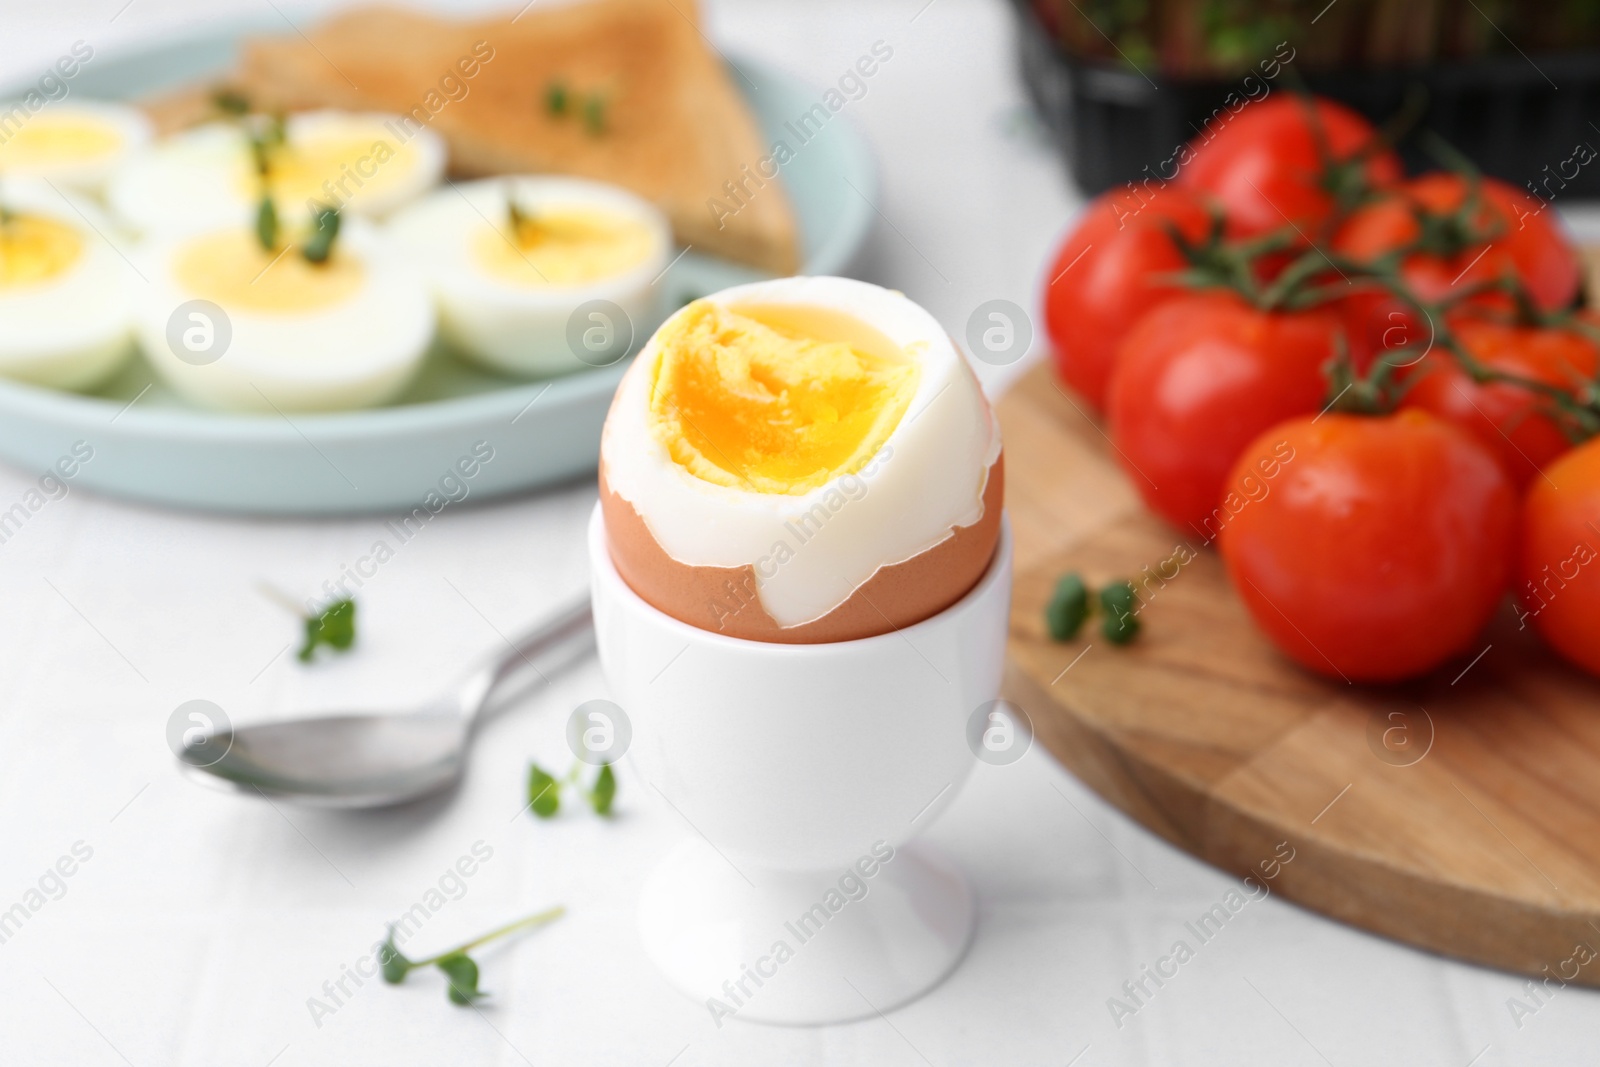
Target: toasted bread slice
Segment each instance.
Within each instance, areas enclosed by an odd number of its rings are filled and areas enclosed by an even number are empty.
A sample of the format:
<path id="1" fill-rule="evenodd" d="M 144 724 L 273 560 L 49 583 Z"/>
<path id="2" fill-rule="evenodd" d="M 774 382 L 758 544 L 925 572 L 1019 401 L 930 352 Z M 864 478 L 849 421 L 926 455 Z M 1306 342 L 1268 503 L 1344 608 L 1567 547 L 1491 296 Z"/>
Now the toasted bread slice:
<path id="1" fill-rule="evenodd" d="M 796 223 L 780 179 L 749 178 L 769 151 L 729 72 L 701 37 L 691 0 L 591 0 L 550 9 L 530 8 L 489 21 L 463 22 L 388 7 L 347 11 L 300 37 L 262 38 L 246 44 L 236 82 L 259 107 L 289 110 L 324 107 L 395 112 L 444 136 L 452 152 L 452 171 L 465 177 L 514 172 L 569 174 L 622 185 L 657 204 L 668 216 L 681 244 L 780 274 L 794 273 L 799 263 Z M 742 185 L 737 199 L 730 197 L 729 181 Z M 552 106 L 552 90 L 564 98 L 565 107 Z"/>

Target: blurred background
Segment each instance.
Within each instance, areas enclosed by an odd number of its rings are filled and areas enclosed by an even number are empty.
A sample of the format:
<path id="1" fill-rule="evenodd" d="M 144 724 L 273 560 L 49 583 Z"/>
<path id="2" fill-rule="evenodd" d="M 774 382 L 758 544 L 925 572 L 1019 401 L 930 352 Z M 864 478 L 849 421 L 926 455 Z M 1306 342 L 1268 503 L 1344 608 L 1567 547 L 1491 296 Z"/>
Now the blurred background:
<path id="1" fill-rule="evenodd" d="M 586 582 L 582 534 L 596 491 L 585 479 L 451 509 L 363 590 L 359 651 L 304 672 L 279 657 L 294 625 L 256 590 L 263 580 L 303 595 L 340 573 L 381 534 L 383 517 L 233 516 L 174 510 L 74 489 L 0 547 L 0 800 L 7 846 L 0 858 L 0 908 L 18 897 L 75 841 L 90 843 L 95 859 L 0 952 L 0 1060 L 26 1064 L 383 1065 L 410 1063 L 820 1064 L 1217 1065 L 1241 1063 L 1489 1066 L 1590 1061 L 1600 994 L 1564 987 L 1529 1019 L 1506 1010 L 1528 980 L 1422 954 L 1269 898 L 1258 903 L 1135 1019 L 1116 1021 L 1106 1002 L 1235 882 L 1132 824 L 1037 749 L 1014 767 L 978 767 L 966 792 L 930 834 L 971 872 L 982 899 L 978 940 L 963 967 L 931 996 L 887 1018 L 820 1030 L 714 1027 L 649 968 L 630 931 L 638 881 L 683 828 L 621 781 L 617 825 L 532 824 L 517 810 L 528 757 L 562 752 L 560 717 L 525 707 L 487 727 L 459 797 L 357 821 L 205 793 L 177 777 L 161 732 L 174 707 L 202 695 L 240 719 L 324 706 L 404 706 Z M 1600 235 L 1600 2 L 1342 0 L 702 0 L 703 33 L 716 46 L 822 88 L 881 40 L 895 55 L 847 112 L 878 164 L 870 231 L 851 273 L 907 293 L 958 335 L 986 302 L 1011 301 L 1038 322 L 1043 266 L 1090 196 L 1146 177 L 1218 112 L 1272 84 L 1311 87 L 1395 127 L 1410 166 L 1435 165 L 1415 131 L 1431 127 L 1485 170 L 1549 202 L 1580 240 Z M 308 1018 L 307 1002 L 480 839 L 497 855 L 427 936 L 442 945 L 549 900 L 574 907 L 569 919 L 484 966 L 496 1003 L 476 1013 L 450 1007 L 437 989 L 366 987 L 331 1019 Z M 6 0 L 0 75 L 25 81 L 81 39 L 106 58 L 235 25 L 296 34 L 342 4 L 172 0 Z M 1047 354 L 1038 325 L 1026 359 L 974 367 L 993 397 Z M 604 692 L 592 660 L 541 697 L 564 709 Z M 19 498 L 38 473 L 3 466 L 0 498 Z M 505 3 L 433 4 L 448 13 L 507 12 Z"/>

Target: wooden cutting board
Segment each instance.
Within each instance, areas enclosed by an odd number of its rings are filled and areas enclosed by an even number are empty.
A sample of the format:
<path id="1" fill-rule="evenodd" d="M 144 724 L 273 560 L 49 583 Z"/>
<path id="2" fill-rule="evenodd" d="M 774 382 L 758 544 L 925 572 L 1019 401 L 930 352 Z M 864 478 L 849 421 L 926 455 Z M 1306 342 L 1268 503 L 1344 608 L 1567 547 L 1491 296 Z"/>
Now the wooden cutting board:
<path id="1" fill-rule="evenodd" d="M 1029 373 L 998 405 L 1007 451 L 1007 502 L 1016 538 L 1017 564 L 1006 695 L 1029 714 L 1039 741 L 1088 785 L 1145 826 L 1209 863 L 1242 876 L 1271 860 L 1280 841 L 1295 849 L 1271 889 L 1331 917 L 1434 951 L 1532 975 L 1560 975 L 1600 987 L 1600 684 L 1559 663 L 1519 628 L 1509 607 L 1483 637 L 1481 658 L 1465 657 L 1424 681 L 1395 687 L 1364 687 L 1323 680 L 1287 661 L 1255 630 L 1214 553 L 1144 512 L 1101 429 L 1043 366 Z M 1045 632 L 1042 612 L 1059 575 L 1077 569 L 1092 583 L 1121 576 L 1139 581 L 1143 568 L 1168 558 L 1181 543 L 1199 552 L 1171 581 L 1150 580 L 1138 641 L 1121 649 L 1104 640 L 1092 618 L 1078 639 L 1055 644 Z"/>

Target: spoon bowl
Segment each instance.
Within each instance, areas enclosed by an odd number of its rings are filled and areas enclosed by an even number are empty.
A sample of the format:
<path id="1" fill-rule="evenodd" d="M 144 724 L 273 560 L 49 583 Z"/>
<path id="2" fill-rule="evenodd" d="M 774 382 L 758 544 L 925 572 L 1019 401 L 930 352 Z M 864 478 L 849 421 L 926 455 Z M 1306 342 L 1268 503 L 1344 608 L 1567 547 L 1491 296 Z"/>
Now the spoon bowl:
<path id="1" fill-rule="evenodd" d="M 339 713 L 225 729 L 187 741 L 178 755 L 181 770 L 192 778 L 227 789 L 323 807 L 372 808 L 398 804 L 443 789 L 458 780 L 464 769 L 469 739 L 491 694 L 509 677 L 528 669 L 547 682 L 549 673 L 575 660 L 593 645 L 592 623 L 588 595 L 583 595 L 470 673 L 451 693 L 415 712 Z"/>
<path id="2" fill-rule="evenodd" d="M 245 791 L 291 797 L 305 803 L 333 807 L 374 807 L 397 803 L 440 789 L 454 782 L 462 771 L 469 723 L 456 713 L 388 714 L 343 714 L 291 720 L 221 732 L 201 745 L 186 748 L 180 758 L 188 775 Z M 225 751 L 219 759 L 212 754 L 219 748 Z"/>

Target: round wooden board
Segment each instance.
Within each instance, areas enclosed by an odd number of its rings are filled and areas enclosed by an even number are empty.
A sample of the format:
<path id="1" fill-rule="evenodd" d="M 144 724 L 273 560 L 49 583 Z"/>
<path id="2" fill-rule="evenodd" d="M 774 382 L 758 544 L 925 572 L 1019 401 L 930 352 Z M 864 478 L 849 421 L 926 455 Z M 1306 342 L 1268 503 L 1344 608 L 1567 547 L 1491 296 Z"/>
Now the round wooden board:
<path id="1" fill-rule="evenodd" d="M 1600 947 L 1600 684 L 1557 662 L 1519 627 L 1509 604 L 1472 653 L 1424 681 L 1382 689 L 1329 682 L 1289 663 L 1256 631 L 1201 535 L 1180 533 L 1145 512 L 1099 426 L 1043 366 L 1024 377 L 998 404 L 1007 452 L 1007 501 L 1018 547 L 1006 696 L 1028 712 L 1040 743 L 1103 797 L 1169 841 L 1229 872 L 1248 874 L 1286 840 L 1296 849 L 1273 890 L 1339 920 L 1438 952 L 1532 975 L 1571 974 L 1575 946 Z M 1138 641 L 1120 649 L 1103 640 L 1092 619 L 1076 641 L 1053 643 L 1044 630 L 1043 609 L 1060 574 L 1077 569 L 1089 580 L 1134 579 L 1184 544 L 1198 555 L 1165 583 L 1150 572 Z M 1600 966 L 1579 968 L 1576 982 L 1600 986 Z"/>

